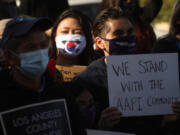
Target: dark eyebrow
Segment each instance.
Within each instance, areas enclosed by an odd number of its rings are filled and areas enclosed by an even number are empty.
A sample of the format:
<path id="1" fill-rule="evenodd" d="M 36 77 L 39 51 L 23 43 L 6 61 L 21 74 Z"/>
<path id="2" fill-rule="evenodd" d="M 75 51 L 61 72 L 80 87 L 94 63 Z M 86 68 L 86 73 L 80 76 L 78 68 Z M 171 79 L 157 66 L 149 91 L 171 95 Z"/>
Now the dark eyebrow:
<path id="1" fill-rule="evenodd" d="M 125 32 L 123 30 L 119 29 L 115 31 L 114 30 L 113 35 L 121 35 Z"/>
<path id="2" fill-rule="evenodd" d="M 133 28 L 132 27 L 127 30 L 129 31 L 133 31 Z"/>
<path id="3" fill-rule="evenodd" d="M 69 27 L 62 27 L 61 30 L 64 29 L 69 29 Z M 76 30 L 81 30 L 81 27 L 77 27 L 77 28 L 74 29 Z"/>
<path id="4" fill-rule="evenodd" d="M 127 34 L 128 34 L 132 33 L 133 29 L 131 26 L 127 31 L 121 30 L 123 29 L 119 29 L 113 32 L 113 35 L 120 35 L 124 34 L 125 31 Z"/>
<path id="5" fill-rule="evenodd" d="M 74 30 L 83 30 L 81 29 L 83 28 L 79 27 Z"/>

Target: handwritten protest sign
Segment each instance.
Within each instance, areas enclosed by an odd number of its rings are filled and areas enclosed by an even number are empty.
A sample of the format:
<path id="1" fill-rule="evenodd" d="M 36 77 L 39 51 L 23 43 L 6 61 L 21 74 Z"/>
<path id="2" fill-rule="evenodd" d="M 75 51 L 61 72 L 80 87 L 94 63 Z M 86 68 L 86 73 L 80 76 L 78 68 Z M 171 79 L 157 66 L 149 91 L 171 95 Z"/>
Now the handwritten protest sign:
<path id="1" fill-rule="evenodd" d="M 76 75 L 86 69 L 86 66 L 80 66 L 76 65 L 72 66 L 64 66 L 56 65 L 56 69 L 62 74 L 63 80 L 63 81 L 68 82 L 66 81 L 71 81 L 75 75 Z"/>
<path id="2" fill-rule="evenodd" d="M 122 133 L 116 132 L 112 132 L 99 130 L 95 130 L 87 129 L 87 135 L 136 135 L 134 134 Z"/>
<path id="3" fill-rule="evenodd" d="M 39 103 L 21 107 L 4 112 L 1 113 L 1 122 L 3 129 L 4 135 L 72 135 L 71 130 L 65 100 L 63 99 L 59 99 L 61 100 L 54 100 L 46 102 Z"/>
<path id="4" fill-rule="evenodd" d="M 177 101 L 180 96 L 179 85 L 178 57 L 178 54 L 174 53 L 167 53 L 165 54 L 149 54 L 131 55 L 111 56 L 107 58 L 108 66 L 107 64 L 108 72 L 108 78 L 109 94 L 110 106 L 116 106 L 122 112 L 124 116 L 137 116 L 150 115 L 171 114 L 172 110 L 171 106 L 172 102 Z"/>

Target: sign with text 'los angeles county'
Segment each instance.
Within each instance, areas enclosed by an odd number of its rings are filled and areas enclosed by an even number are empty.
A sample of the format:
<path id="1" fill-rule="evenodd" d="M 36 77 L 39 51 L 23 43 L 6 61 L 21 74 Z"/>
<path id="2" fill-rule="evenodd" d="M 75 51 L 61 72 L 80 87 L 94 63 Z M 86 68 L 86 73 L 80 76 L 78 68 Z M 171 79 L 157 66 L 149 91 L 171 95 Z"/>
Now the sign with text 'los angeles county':
<path id="1" fill-rule="evenodd" d="M 66 104 L 64 99 L 60 99 L 56 100 L 53 100 L 45 102 L 29 105 L 21 107 L 4 112 L 1 113 L 1 122 L 3 129 L 4 135 L 71 135 L 71 131 L 69 119 L 67 111 Z"/>
<path id="2" fill-rule="evenodd" d="M 179 81 L 178 58 L 178 54 L 174 53 L 166 53 L 162 54 L 150 54 L 128 55 L 112 56 L 108 57 L 107 62 L 108 62 L 107 66 L 108 70 L 108 78 L 109 94 L 110 106 L 114 106 L 118 108 L 123 114 L 123 116 L 136 116 L 155 115 L 168 114 L 172 114 L 172 110 L 171 106 L 172 102 L 178 101 L 180 96 L 179 85 Z"/>

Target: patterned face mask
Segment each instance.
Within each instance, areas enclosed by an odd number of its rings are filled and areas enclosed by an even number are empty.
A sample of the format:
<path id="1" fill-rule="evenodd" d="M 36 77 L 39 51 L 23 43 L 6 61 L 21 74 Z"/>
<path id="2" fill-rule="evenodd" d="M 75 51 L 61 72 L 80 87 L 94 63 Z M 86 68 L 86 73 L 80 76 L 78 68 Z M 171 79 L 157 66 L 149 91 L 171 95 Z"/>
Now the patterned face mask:
<path id="1" fill-rule="evenodd" d="M 57 36 L 55 42 L 56 40 L 56 45 L 58 49 L 63 56 L 70 57 L 75 57 L 81 54 L 84 50 L 86 46 L 86 41 L 85 36 L 81 35 L 71 35 L 67 34 L 69 35 L 61 35 Z"/>

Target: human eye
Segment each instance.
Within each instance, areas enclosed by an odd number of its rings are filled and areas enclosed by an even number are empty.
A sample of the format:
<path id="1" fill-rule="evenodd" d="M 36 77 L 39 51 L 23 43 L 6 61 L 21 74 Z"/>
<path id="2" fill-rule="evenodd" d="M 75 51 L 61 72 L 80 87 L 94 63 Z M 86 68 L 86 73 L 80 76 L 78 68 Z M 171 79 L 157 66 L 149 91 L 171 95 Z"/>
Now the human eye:
<path id="1" fill-rule="evenodd" d="M 79 31 L 75 31 L 75 34 L 82 35 L 82 31 L 78 30 Z"/>
<path id="2" fill-rule="evenodd" d="M 75 34 L 82 35 L 83 33 L 81 29 L 82 28 L 78 28 L 73 30 L 75 31 L 73 33 Z"/>
<path id="3" fill-rule="evenodd" d="M 67 30 L 64 30 L 60 31 L 60 34 L 68 34 L 70 32 Z"/>
<path id="4" fill-rule="evenodd" d="M 27 51 L 33 51 L 37 49 L 37 45 L 33 43 L 29 43 L 26 47 L 27 48 L 24 48 L 25 53 Z"/>
<path id="5" fill-rule="evenodd" d="M 125 31 L 119 30 L 117 31 L 116 31 L 112 34 L 116 37 L 120 37 L 123 36 L 124 32 Z"/>

